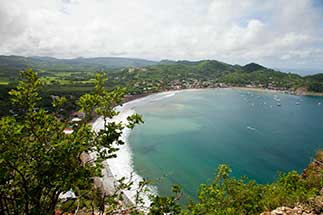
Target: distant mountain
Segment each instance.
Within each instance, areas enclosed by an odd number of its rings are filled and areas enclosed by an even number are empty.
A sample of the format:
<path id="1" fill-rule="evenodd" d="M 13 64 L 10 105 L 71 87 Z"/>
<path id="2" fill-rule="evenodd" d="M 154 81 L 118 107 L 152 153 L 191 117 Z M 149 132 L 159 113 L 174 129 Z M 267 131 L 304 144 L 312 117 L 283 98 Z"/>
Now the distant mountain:
<path id="1" fill-rule="evenodd" d="M 323 74 L 302 77 L 296 74 L 280 72 L 263 66 L 256 63 L 250 63 L 244 66 L 228 64 L 217 60 L 205 60 L 193 61 L 183 60 L 175 61 L 171 60 L 153 61 L 131 58 L 106 57 L 88 58 L 60 59 L 49 57 L 0 56 L 0 80 L 3 83 L 12 83 L 16 81 L 18 76 L 18 71 L 28 68 L 32 68 L 37 71 L 44 77 L 53 77 L 48 80 L 54 83 L 61 82 L 65 83 L 70 82 L 86 85 L 88 79 L 92 78 L 95 72 L 103 70 L 109 72 L 110 79 L 109 84 L 112 86 L 123 86 L 129 88 L 131 92 L 139 94 L 166 90 L 192 88 L 210 87 L 227 85 L 228 86 L 237 86 L 262 87 L 271 89 L 290 90 L 294 90 L 299 88 L 306 89 L 310 91 L 323 92 Z M 58 75 L 59 72 L 65 72 L 64 74 Z M 134 66 L 135 68 L 127 69 Z"/>
<path id="2" fill-rule="evenodd" d="M 140 67 L 157 64 L 158 62 L 141 59 L 129 58 L 106 57 L 105 57 L 99 57 L 95 58 L 78 58 L 67 60 L 63 60 L 66 64 L 77 65 L 92 65 L 110 67 L 114 68 L 133 67 Z"/>
<path id="3" fill-rule="evenodd" d="M 262 70 L 267 69 L 267 68 L 255 63 L 250 63 L 246 65 L 241 68 L 245 71 L 252 72 L 259 70 Z"/>
<path id="4" fill-rule="evenodd" d="M 158 63 L 160 64 L 164 64 L 169 65 L 176 64 L 176 61 L 165 59 L 162 60 Z"/>
<path id="5" fill-rule="evenodd" d="M 237 70 L 241 68 L 236 66 L 235 66 L 222 62 L 215 60 L 207 60 L 193 61 L 183 60 L 175 61 L 167 60 L 163 60 L 156 66 L 161 65 L 167 65 L 171 66 L 171 65 L 179 67 L 187 68 L 188 70 L 193 69 L 198 72 L 201 73 L 210 73 L 208 74 L 215 73 L 219 73 L 231 71 L 232 72 Z"/>
<path id="6" fill-rule="evenodd" d="M 306 79 L 314 81 L 323 82 L 323 73 L 318 74 L 313 75 L 305 76 Z"/>
<path id="7" fill-rule="evenodd" d="M 278 70 L 289 73 L 296 73 L 303 76 L 314 75 L 314 74 L 323 73 L 323 68 L 277 68 L 277 70 Z"/>
<path id="8" fill-rule="evenodd" d="M 32 57 L 10 56 L 0 56 L 0 71 L 6 70 L 15 71 L 25 69 L 31 67 L 37 70 L 45 70 L 68 71 L 85 71 L 89 70 L 93 71 L 112 69 L 116 68 L 131 67 L 141 67 L 145 66 L 158 64 L 158 62 L 141 59 L 129 58 L 109 57 L 87 58 L 61 59 L 54 58 L 50 57 L 37 57 L 39 56 Z"/>

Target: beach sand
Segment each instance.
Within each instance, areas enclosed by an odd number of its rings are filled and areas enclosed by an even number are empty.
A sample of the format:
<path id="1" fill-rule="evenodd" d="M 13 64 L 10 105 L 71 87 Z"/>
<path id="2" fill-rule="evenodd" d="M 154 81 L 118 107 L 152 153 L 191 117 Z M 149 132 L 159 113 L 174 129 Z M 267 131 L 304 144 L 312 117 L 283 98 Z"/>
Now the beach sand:
<path id="1" fill-rule="evenodd" d="M 132 156 L 132 152 L 130 147 L 128 143 L 128 137 L 131 130 L 125 127 L 121 139 L 125 144 L 117 147 L 120 149 L 117 153 L 117 158 L 110 159 L 105 161 L 104 165 L 102 181 L 103 188 L 111 193 L 115 191 L 115 186 L 116 180 L 125 177 L 129 179 L 132 173 L 132 179 L 134 182 L 134 190 L 124 191 L 125 197 L 125 203 L 132 204 L 134 201 L 136 193 L 135 190 L 138 186 L 138 184 L 143 178 L 135 172 L 133 166 Z M 202 89 L 187 89 L 183 90 L 178 90 L 170 91 L 147 95 L 147 96 L 138 98 L 125 103 L 121 106 L 115 107 L 120 113 L 110 121 L 118 122 L 127 123 L 127 117 L 135 113 L 135 108 L 138 104 L 142 105 L 146 102 L 152 102 L 167 98 L 173 96 L 177 93 L 188 91 L 193 91 L 204 90 Z M 265 89 L 253 88 L 231 87 L 231 89 L 235 89 L 253 91 L 260 91 L 276 93 L 283 93 L 280 91 Z M 99 117 L 93 122 L 92 127 L 94 131 L 98 131 L 103 128 L 104 122 L 103 118 Z M 147 207 L 151 204 L 149 200 L 148 195 L 143 197 L 145 202 L 145 206 Z M 152 193 L 157 194 L 157 188 L 152 186 Z M 96 157 L 92 153 L 91 157 Z"/>
<path id="2" fill-rule="evenodd" d="M 100 179 L 104 189 L 109 193 L 115 192 L 115 184 L 117 183 L 117 179 L 124 177 L 128 180 L 131 179 L 134 183 L 133 190 L 124 190 L 125 204 L 132 204 L 135 202 L 136 190 L 139 186 L 139 182 L 142 181 L 142 177 L 137 174 L 134 170 L 133 166 L 132 155 L 131 149 L 128 143 L 128 137 L 130 133 L 131 129 L 127 128 L 124 128 L 122 133 L 121 140 L 126 144 L 118 146 L 117 157 L 104 161 L 103 177 Z M 127 117 L 135 113 L 134 109 L 136 105 L 141 104 L 145 102 L 155 101 L 170 97 L 176 94 L 179 91 L 169 91 L 160 93 L 153 94 L 130 101 L 125 103 L 121 106 L 116 107 L 116 110 L 120 113 L 112 119 L 109 119 L 108 122 L 120 122 L 124 125 L 128 124 L 127 123 Z M 96 132 L 103 128 L 105 122 L 101 116 L 94 121 L 92 125 L 92 129 Z M 142 197 L 145 203 L 144 206 L 147 207 L 151 204 L 147 194 Z M 150 186 L 150 194 L 157 194 L 157 188 Z M 95 154 L 90 154 L 91 158 L 95 158 Z"/>
<path id="3" fill-rule="evenodd" d="M 129 180 L 133 172 L 132 180 L 134 181 L 134 189 L 137 189 L 139 182 L 143 179 L 139 175 L 135 174 L 132 167 L 132 154 L 129 146 L 127 142 L 127 138 L 131 129 L 124 128 L 120 139 L 126 143 L 124 145 L 116 146 L 120 149 L 117 153 L 117 158 L 107 159 L 109 160 L 104 161 L 104 168 L 102 172 L 103 173 L 102 182 L 104 189 L 110 193 L 116 192 L 115 191 L 116 184 L 118 179 L 124 177 Z M 114 122 L 121 123 L 126 126 L 127 122 L 127 117 L 135 113 L 135 111 L 129 108 L 121 107 L 117 107 L 118 111 L 120 111 L 119 115 L 116 116 L 112 119 L 108 120 L 108 122 Z M 136 192 L 133 190 L 124 190 L 125 204 L 133 204 L 135 199 Z M 98 131 L 104 127 L 104 121 L 102 117 L 100 117 L 93 123 L 92 127 L 94 131 Z M 149 199 L 145 198 L 145 202 Z M 93 153 L 91 156 L 94 157 Z"/>

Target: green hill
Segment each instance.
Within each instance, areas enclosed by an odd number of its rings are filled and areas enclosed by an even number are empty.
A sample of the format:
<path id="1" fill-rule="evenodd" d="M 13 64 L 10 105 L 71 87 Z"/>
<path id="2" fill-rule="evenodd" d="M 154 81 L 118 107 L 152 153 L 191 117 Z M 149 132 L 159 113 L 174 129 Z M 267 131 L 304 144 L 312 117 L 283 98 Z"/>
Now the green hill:
<path id="1" fill-rule="evenodd" d="M 59 70 L 68 71 L 74 71 L 78 70 L 82 71 L 108 69 L 114 68 L 133 67 L 140 67 L 144 66 L 157 64 L 157 62 L 147 60 L 131 58 L 106 57 L 90 58 L 59 59 L 50 57 L 32 57 L 10 56 L 0 56 L 0 67 L 1 71 L 7 70 L 14 71 L 24 69 L 30 67 L 34 68 L 38 70 L 52 70 L 61 71 Z"/>
<path id="2" fill-rule="evenodd" d="M 140 59 L 126 58 L 112 58 L 108 57 L 88 58 L 59 59 L 47 57 L 0 56 L 0 85 L 4 85 L 17 82 L 18 72 L 27 68 L 32 68 L 39 73 L 40 77 L 49 85 L 48 89 L 71 91 L 86 91 L 93 85 L 94 75 L 97 71 L 103 71 L 107 72 L 110 79 L 107 84 L 108 87 L 120 86 L 127 87 L 130 94 L 139 94 L 156 92 L 165 90 L 195 88 L 231 86 L 246 87 L 257 87 L 288 91 L 295 91 L 300 88 L 304 91 L 323 92 L 323 74 L 302 77 L 296 74 L 280 72 L 255 63 L 250 63 L 244 66 L 236 65 L 232 65 L 222 62 L 214 60 L 186 61 L 188 60 L 173 61 L 171 60 L 163 60 L 159 62 Z M 61 85 L 58 89 L 56 85 Z"/>
<path id="3" fill-rule="evenodd" d="M 246 65 L 241 68 L 245 71 L 252 72 L 260 70 L 263 70 L 268 69 L 258 64 L 254 63 L 250 63 Z"/>

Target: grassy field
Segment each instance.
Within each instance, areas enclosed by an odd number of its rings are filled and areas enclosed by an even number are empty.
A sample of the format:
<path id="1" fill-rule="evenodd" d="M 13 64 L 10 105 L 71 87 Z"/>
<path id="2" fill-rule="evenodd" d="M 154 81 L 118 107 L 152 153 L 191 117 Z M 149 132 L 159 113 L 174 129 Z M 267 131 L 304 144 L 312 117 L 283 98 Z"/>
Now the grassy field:
<path id="1" fill-rule="evenodd" d="M 0 85 L 8 85 L 10 81 L 9 78 L 4 77 L 0 77 Z"/>
<path id="2" fill-rule="evenodd" d="M 88 84 L 93 84 L 95 79 L 94 78 L 94 74 L 96 73 L 90 72 L 81 72 L 77 71 L 73 72 L 69 72 L 45 71 L 41 71 L 40 70 L 39 75 L 40 76 L 42 81 L 47 85 L 69 85 Z"/>
<path id="3" fill-rule="evenodd" d="M 10 83 L 8 81 L 4 81 L 0 80 L 0 85 L 8 85 Z"/>

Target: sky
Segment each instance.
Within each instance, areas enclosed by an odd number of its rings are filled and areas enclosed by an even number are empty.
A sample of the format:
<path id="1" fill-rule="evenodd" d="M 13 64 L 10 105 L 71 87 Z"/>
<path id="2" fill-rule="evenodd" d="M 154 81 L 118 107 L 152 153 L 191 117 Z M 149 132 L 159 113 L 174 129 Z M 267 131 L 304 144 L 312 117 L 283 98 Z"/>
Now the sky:
<path id="1" fill-rule="evenodd" d="M 131 57 L 155 60 L 167 59 L 178 60 L 184 59 L 189 60 L 214 59 L 234 64 L 245 64 L 251 62 L 256 62 L 274 68 L 314 68 L 323 70 L 323 0 L 45 0 L 0 0 L 0 55 L 47 56 L 61 58 L 88 57 Z"/>

